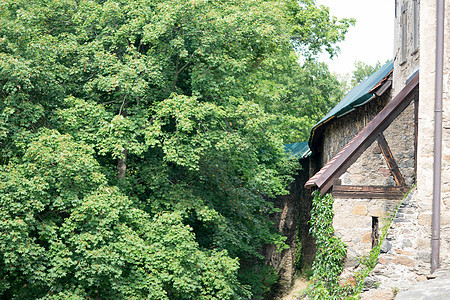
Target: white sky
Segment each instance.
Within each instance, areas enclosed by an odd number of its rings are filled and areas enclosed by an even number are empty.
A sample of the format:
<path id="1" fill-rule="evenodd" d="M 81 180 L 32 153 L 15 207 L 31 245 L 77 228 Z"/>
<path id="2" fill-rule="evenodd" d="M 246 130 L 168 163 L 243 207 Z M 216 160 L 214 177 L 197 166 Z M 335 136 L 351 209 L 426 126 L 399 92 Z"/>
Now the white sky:
<path id="1" fill-rule="evenodd" d="M 355 26 L 351 27 L 346 35 L 345 41 L 339 44 L 341 53 L 331 61 L 325 57 L 321 60 L 328 63 L 331 71 L 342 75 L 353 72 L 354 66 L 354 62 L 358 60 L 368 64 L 372 65 L 379 61 L 383 63 L 387 60 L 393 58 L 393 47 L 394 39 L 393 35 L 394 25 L 394 12 L 395 0 L 317 0 L 317 3 L 330 7 L 330 13 L 338 18 L 349 17 L 355 18 L 356 22 Z"/>

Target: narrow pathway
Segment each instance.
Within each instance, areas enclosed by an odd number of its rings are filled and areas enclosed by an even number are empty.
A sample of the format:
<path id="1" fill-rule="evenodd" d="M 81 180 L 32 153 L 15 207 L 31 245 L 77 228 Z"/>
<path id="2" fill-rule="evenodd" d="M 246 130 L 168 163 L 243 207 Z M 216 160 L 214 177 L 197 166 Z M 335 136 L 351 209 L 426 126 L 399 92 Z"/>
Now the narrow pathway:
<path id="1" fill-rule="evenodd" d="M 289 293 L 285 295 L 281 298 L 278 300 L 295 300 L 299 299 L 297 296 L 304 290 L 305 290 L 308 284 L 308 282 L 306 278 L 302 277 L 298 277 L 294 282 L 294 284 L 292 288 Z"/>
<path id="2" fill-rule="evenodd" d="M 423 282 L 416 284 L 406 291 L 400 292 L 395 298 L 395 300 L 450 300 L 450 270 L 442 270 L 435 273 L 436 278 Z"/>

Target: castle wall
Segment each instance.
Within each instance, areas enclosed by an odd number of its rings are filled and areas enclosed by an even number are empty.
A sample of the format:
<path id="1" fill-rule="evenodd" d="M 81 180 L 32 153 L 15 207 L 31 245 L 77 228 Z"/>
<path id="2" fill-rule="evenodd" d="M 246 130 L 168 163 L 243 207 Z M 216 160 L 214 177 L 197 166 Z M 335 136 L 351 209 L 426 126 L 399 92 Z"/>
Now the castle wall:
<path id="1" fill-rule="evenodd" d="M 406 289 L 417 281 L 426 281 L 431 269 L 431 232 L 433 185 L 434 106 L 435 88 L 436 13 L 436 0 L 420 0 L 420 75 L 418 145 L 417 162 L 417 189 L 403 203 L 394 219 L 387 236 L 382 252 L 378 258 L 378 263 L 367 279 L 365 284 L 367 291 L 363 293 L 361 299 L 372 299 L 373 295 L 382 291 L 388 293 L 395 289 Z M 444 76 L 443 111 L 442 179 L 440 261 L 441 268 L 448 269 L 450 265 L 450 110 L 446 109 L 450 104 L 450 21 L 450 1 L 445 1 L 446 9 L 445 21 Z"/>
<path id="2" fill-rule="evenodd" d="M 334 204 L 334 215 L 333 225 L 336 233 L 348 247 L 348 252 L 344 267 L 349 272 L 358 265 L 358 259 L 369 253 L 372 248 L 372 238 L 374 221 L 378 223 L 377 235 L 381 236 L 381 230 L 393 213 L 396 206 L 400 203 L 401 199 L 350 199 L 335 197 Z M 415 181 L 414 146 L 414 102 L 412 102 L 388 128 L 384 131 L 384 135 L 405 181 L 408 186 L 413 186 Z M 374 142 L 340 178 L 342 185 L 377 186 L 396 186 L 395 182 L 377 142 Z"/>
<path id="3" fill-rule="evenodd" d="M 397 95 L 402 90 L 405 85 L 407 80 L 419 69 L 420 47 L 414 47 L 414 0 L 397 0 L 396 17 L 394 24 L 394 61 L 393 84 L 393 96 Z M 404 58 L 402 54 L 402 13 L 403 9 L 406 9 L 406 54 Z M 420 29 L 417 38 L 420 38 L 421 34 Z M 417 21 L 420 22 L 420 13 Z"/>
<path id="4" fill-rule="evenodd" d="M 366 104 L 357 108 L 353 111 L 339 118 L 335 119 L 324 125 L 325 129 L 322 135 L 321 149 L 320 153 L 321 155 L 320 160 L 322 167 L 330 160 L 355 136 L 379 113 L 390 100 L 391 96 L 391 92 L 386 92 L 385 94 L 372 100 Z"/>
<path id="5" fill-rule="evenodd" d="M 286 237 L 286 244 L 289 248 L 279 252 L 276 246 L 272 245 L 266 245 L 263 250 L 266 264 L 273 266 L 279 277 L 277 283 L 273 285 L 270 293 L 266 298 L 273 299 L 278 297 L 289 290 L 295 278 L 296 268 L 307 269 L 311 266 L 315 256 L 315 242 L 309 231 L 310 212 L 312 208 L 312 198 L 311 191 L 305 189 L 304 185 L 309 178 L 309 159 L 301 159 L 300 161 L 302 168 L 294 177 L 294 181 L 289 185 L 289 195 L 279 196 L 272 200 L 274 205 L 280 211 L 271 215 L 274 225 L 280 233 Z"/>
<path id="6" fill-rule="evenodd" d="M 421 54 L 423 58 L 420 62 L 420 95 L 418 145 L 418 176 L 417 180 L 418 196 L 418 209 L 425 214 L 429 215 L 430 222 L 426 226 L 430 236 L 431 232 L 431 221 L 433 190 L 433 166 L 434 122 L 435 73 L 435 62 L 436 2 L 428 0 L 421 0 L 422 7 Z M 445 31 L 444 68 L 443 119 L 442 172 L 441 229 L 441 266 L 447 268 L 450 266 L 450 226 L 449 222 L 450 216 L 450 110 L 446 109 L 450 104 L 450 93 L 449 89 L 450 83 L 449 75 L 450 67 L 450 11 L 449 9 L 450 1 L 446 1 Z M 431 253 L 431 244 L 427 245 L 427 247 Z"/>

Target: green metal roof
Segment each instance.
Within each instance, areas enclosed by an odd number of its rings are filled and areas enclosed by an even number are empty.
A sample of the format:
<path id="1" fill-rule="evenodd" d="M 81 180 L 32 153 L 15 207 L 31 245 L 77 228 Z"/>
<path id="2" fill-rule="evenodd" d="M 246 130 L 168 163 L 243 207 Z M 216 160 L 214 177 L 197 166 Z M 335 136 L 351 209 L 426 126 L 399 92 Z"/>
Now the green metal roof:
<path id="1" fill-rule="evenodd" d="M 290 153 L 293 156 L 298 157 L 301 159 L 308 157 L 311 153 L 308 143 L 308 141 L 303 142 L 284 145 L 286 152 Z"/>
<path id="2" fill-rule="evenodd" d="M 309 142 L 310 147 L 314 150 L 314 139 L 315 133 L 320 126 L 332 119 L 341 117 L 346 114 L 352 111 L 357 107 L 362 105 L 368 102 L 373 96 L 372 91 L 393 69 L 393 60 L 391 60 L 355 87 L 332 109 L 312 128 L 310 137 Z"/>
<path id="3" fill-rule="evenodd" d="M 391 60 L 375 72 L 370 76 L 360 83 L 354 88 L 323 118 L 313 127 L 316 127 L 322 123 L 333 117 L 338 118 L 354 110 L 354 108 L 362 105 L 366 103 L 372 96 L 370 92 L 380 81 L 386 77 L 393 68 L 393 60 Z"/>
<path id="4" fill-rule="evenodd" d="M 366 103 L 373 97 L 372 91 L 393 69 L 393 61 L 391 60 L 354 88 L 332 109 L 328 113 L 325 117 L 324 117 L 312 128 L 309 142 L 303 142 L 284 145 L 286 151 L 292 155 L 301 158 L 305 158 L 311 155 L 311 145 L 314 139 L 314 135 L 318 128 L 328 121 L 334 118 L 338 118 L 352 111 L 357 107 Z"/>

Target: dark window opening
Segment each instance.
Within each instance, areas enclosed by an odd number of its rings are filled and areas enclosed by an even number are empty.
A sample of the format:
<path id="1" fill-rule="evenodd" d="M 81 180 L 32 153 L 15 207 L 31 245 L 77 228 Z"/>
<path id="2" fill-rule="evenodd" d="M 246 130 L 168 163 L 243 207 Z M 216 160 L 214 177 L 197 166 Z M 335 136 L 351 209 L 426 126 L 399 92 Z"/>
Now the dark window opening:
<path id="1" fill-rule="evenodd" d="M 407 3 L 406 3 L 402 6 L 401 21 L 401 62 L 399 63 L 403 63 L 406 61 L 407 47 Z"/>
<path id="2" fill-rule="evenodd" d="M 417 52 L 417 51 L 419 48 L 419 0 L 413 0 L 413 37 L 412 35 L 413 41 L 413 53 Z"/>
<path id="3" fill-rule="evenodd" d="M 379 221 L 378 217 L 372 217 L 372 232 L 371 236 L 372 244 L 372 248 L 376 247 L 379 243 Z"/>

